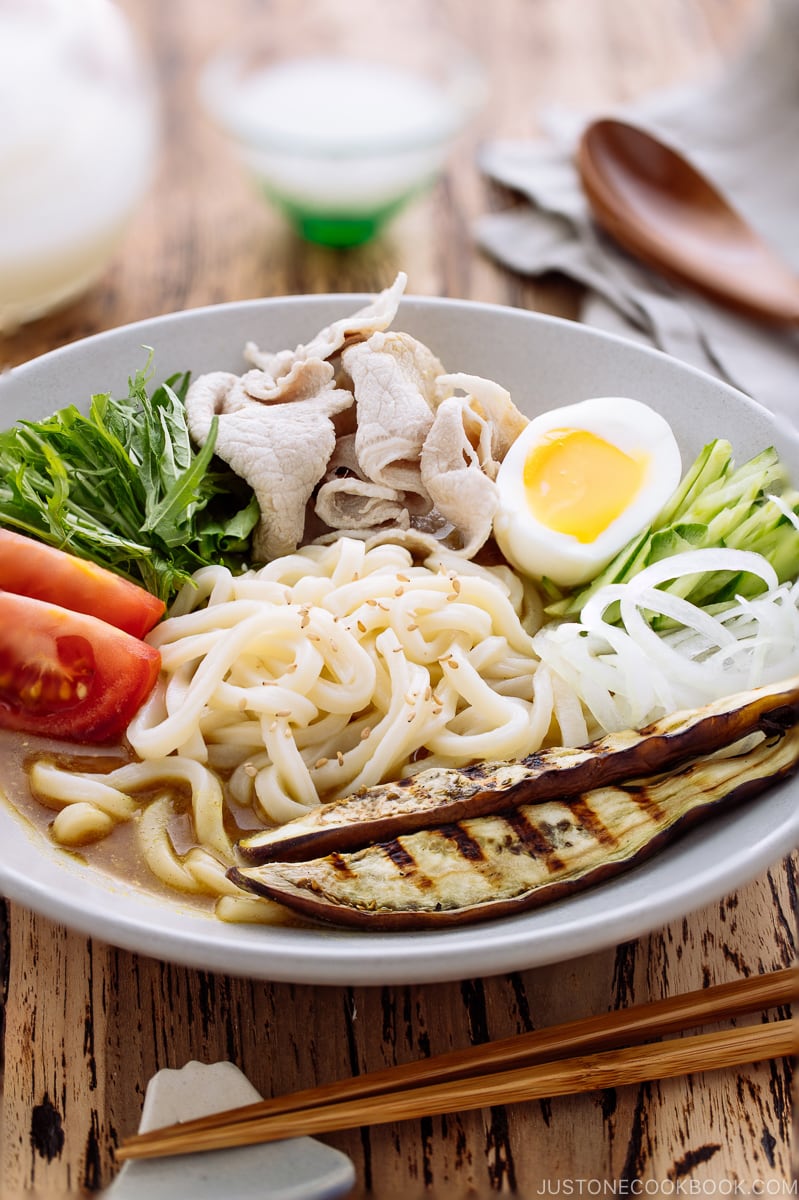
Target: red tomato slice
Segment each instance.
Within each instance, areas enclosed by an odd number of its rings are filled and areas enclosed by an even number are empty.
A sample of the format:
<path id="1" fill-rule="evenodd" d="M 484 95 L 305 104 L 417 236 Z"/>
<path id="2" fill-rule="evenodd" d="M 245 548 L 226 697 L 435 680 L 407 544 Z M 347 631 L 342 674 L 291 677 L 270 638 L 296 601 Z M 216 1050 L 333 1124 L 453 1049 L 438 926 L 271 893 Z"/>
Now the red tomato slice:
<path id="1" fill-rule="evenodd" d="M 75 612 L 47 602 L 0 591 L 0 727 L 68 740 L 100 743 L 120 736 L 155 684 L 160 667 L 160 653 L 146 643 L 90 615 Z"/>
<path id="2" fill-rule="evenodd" d="M 56 604 L 75 611 L 93 615 L 137 637 L 143 637 L 163 615 L 166 607 L 162 601 L 134 583 L 104 568 L 58 549 L 7 529 L 0 529 L 0 589 Z"/>

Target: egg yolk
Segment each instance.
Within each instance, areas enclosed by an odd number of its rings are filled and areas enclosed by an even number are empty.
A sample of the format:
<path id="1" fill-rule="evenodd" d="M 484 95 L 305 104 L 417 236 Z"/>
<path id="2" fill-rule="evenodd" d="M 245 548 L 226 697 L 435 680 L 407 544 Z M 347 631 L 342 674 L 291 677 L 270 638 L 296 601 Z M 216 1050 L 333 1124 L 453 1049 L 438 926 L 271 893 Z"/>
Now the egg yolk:
<path id="1" fill-rule="evenodd" d="M 525 461 L 523 477 L 528 505 L 538 521 L 554 531 L 573 536 L 582 543 L 592 543 L 635 499 L 647 475 L 648 456 L 632 456 L 588 430 L 553 430 L 547 438 L 533 448 Z"/>

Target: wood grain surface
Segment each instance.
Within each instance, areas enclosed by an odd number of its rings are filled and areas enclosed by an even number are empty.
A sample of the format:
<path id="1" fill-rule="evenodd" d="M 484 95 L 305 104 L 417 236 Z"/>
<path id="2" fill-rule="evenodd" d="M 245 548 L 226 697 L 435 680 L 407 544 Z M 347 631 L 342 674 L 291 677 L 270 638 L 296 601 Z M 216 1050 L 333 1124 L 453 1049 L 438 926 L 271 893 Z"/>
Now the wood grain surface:
<path id="1" fill-rule="evenodd" d="M 146 1081 L 161 1067 L 229 1058 L 265 1096 L 789 964 L 796 953 L 796 859 L 794 855 L 717 903 L 638 940 L 574 961 L 494 978 L 480 978 L 434 986 L 322 988 L 256 982 L 177 967 L 79 936 L 12 903 L 5 906 L 0 944 L 4 1022 L 3 1093 L 0 1114 L 0 1198 L 80 1196 L 107 1185 L 114 1176 L 113 1146 L 137 1127 Z M 489 70 L 490 101 L 432 193 L 404 212 L 380 239 L 356 251 L 336 252 L 303 244 L 260 202 L 194 99 L 198 70 L 227 33 L 255 22 L 285 23 L 304 7 L 324 10 L 325 3 L 274 4 L 261 0 L 128 0 L 124 5 L 154 63 L 162 99 L 162 152 L 158 172 L 117 256 L 99 283 L 78 302 L 0 339 L 0 365 L 9 366 L 101 329 L 171 310 L 260 295 L 379 289 L 402 266 L 415 293 L 471 298 L 575 316 L 577 296 L 564 280 L 531 281 L 506 273 L 474 249 L 469 226 L 476 215 L 510 200 L 479 177 L 473 158 L 480 137 L 535 135 L 541 104 L 559 102 L 593 111 L 709 69 L 738 46 L 766 0 L 436 0 L 418 5 L 420 21 L 448 21 L 479 50 Z M 396 1198 L 567 1195 L 792 1194 L 791 1064 L 778 1061 L 748 1068 L 332 1135 L 325 1140 L 351 1154 L 358 1174 L 354 1197 Z"/>

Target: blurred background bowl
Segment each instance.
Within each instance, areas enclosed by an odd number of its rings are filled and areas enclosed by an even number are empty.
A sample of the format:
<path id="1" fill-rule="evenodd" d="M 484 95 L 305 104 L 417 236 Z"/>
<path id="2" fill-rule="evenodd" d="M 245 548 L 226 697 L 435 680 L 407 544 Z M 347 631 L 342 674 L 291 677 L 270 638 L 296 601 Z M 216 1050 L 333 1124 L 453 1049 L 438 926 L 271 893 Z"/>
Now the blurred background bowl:
<path id="1" fill-rule="evenodd" d="M 432 35 L 413 19 L 413 6 L 372 6 L 362 21 L 349 5 L 340 9 L 341 24 L 328 12 L 314 16 L 310 9 L 295 9 L 290 20 L 260 29 L 249 28 L 238 43 L 227 47 L 208 63 L 199 87 L 206 110 L 227 135 L 265 197 L 282 211 L 306 240 L 334 246 L 354 246 L 370 239 L 411 199 L 425 190 L 437 179 L 459 133 L 482 106 L 486 90 L 484 74 L 477 57 L 443 27 Z"/>

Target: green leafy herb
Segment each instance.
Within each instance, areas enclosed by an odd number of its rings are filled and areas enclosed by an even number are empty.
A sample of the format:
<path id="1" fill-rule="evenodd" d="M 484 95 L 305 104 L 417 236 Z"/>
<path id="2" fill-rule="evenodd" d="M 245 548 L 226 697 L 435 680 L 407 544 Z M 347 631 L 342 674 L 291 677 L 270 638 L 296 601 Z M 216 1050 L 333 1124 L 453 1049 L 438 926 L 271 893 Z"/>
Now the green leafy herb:
<path id="1" fill-rule="evenodd" d="M 87 415 L 71 405 L 41 422 L 21 421 L 0 435 L 0 522 L 127 576 L 167 601 L 197 567 L 218 561 L 237 571 L 246 565 L 251 532 L 258 519 L 258 505 L 250 488 L 214 456 L 216 421 L 201 452 L 193 449 L 186 422 L 184 403 L 189 374 L 175 375 L 149 393 L 151 361 L 130 379 L 128 396 L 119 400 L 106 393 L 94 395 Z"/>
<path id="2" fill-rule="evenodd" d="M 545 611 L 551 616 L 572 617 L 579 613 L 588 599 L 604 584 L 626 582 L 647 566 L 685 550 L 716 547 L 746 549 L 762 554 L 772 565 L 781 581 L 799 576 L 799 529 L 788 513 L 799 514 L 799 493 L 788 488 L 785 469 L 772 446 L 737 468 L 733 462 L 731 445 L 720 438 L 705 446 L 652 526 L 626 545 L 590 584 L 568 595 L 554 598 Z M 751 595 L 763 589 L 763 582 L 750 574 L 723 572 L 707 572 L 681 577 L 663 586 L 663 590 L 681 596 L 704 608 L 729 602 L 736 594 Z M 613 619 L 613 608 L 606 613 L 606 619 Z"/>

